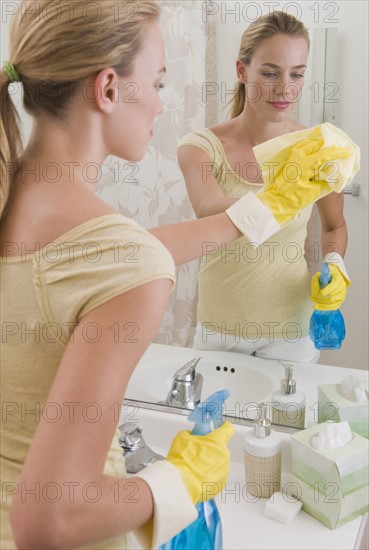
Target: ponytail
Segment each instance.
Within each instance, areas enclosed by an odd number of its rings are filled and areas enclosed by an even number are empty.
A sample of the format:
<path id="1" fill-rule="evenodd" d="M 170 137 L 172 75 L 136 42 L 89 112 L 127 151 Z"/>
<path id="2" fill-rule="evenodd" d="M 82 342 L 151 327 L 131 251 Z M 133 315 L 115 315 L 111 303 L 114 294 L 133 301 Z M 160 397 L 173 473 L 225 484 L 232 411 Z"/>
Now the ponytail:
<path id="1" fill-rule="evenodd" d="M 2 70 L 0 70 L 0 91 L 1 95 L 0 110 L 0 140 L 1 144 L 0 157 L 0 220 L 2 219 L 7 207 L 11 193 L 12 187 L 12 181 L 17 170 L 19 159 L 23 151 L 21 134 L 19 123 L 19 116 L 8 90 L 10 82 L 8 75 Z"/>
<path id="2" fill-rule="evenodd" d="M 231 108 L 230 117 L 234 118 L 241 114 L 244 108 L 246 96 L 245 86 L 243 83 L 237 82 L 236 85 L 235 90 L 231 99 L 227 104 L 232 104 Z"/>

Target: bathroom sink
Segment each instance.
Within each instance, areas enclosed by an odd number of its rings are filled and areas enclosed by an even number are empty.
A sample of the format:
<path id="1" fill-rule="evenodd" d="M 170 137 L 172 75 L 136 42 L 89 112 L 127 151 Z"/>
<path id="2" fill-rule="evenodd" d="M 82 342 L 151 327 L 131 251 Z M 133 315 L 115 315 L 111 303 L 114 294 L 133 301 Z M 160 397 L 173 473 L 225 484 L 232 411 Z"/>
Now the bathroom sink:
<path id="1" fill-rule="evenodd" d="M 243 363 L 242 355 L 239 359 L 229 359 L 229 355 L 221 352 L 204 352 L 188 349 L 186 354 L 169 354 L 152 357 L 152 355 L 145 355 L 138 364 L 131 378 L 126 393 L 126 399 L 160 404 L 165 401 L 172 384 L 173 376 L 178 369 L 197 355 L 203 355 L 196 367 L 196 372 L 203 376 L 203 383 L 201 395 L 201 400 L 205 400 L 209 396 L 220 389 L 226 389 L 231 393 L 225 404 L 225 414 L 254 418 L 256 404 L 268 398 L 273 390 L 274 382 L 271 377 L 256 368 L 251 368 Z"/>
<path id="2" fill-rule="evenodd" d="M 226 389 L 231 393 L 226 402 L 226 409 L 252 410 L 257 402 L 263 401 L 273 389 L 273 384 L 269 377 L 262 373 L 235 363 L 205 359 L 200 359 L 195 371 L 203 376 L 203 384 L 201 398 L 203 400 L 220 389 Z M 148 398 L 159 402 L 165 400 L 172 383 L 174 373 L 184 364 L 171 362 L 168 366 L 158 366 L 154 360 L 146 366 L 147 372 L 142 381 Z"/>

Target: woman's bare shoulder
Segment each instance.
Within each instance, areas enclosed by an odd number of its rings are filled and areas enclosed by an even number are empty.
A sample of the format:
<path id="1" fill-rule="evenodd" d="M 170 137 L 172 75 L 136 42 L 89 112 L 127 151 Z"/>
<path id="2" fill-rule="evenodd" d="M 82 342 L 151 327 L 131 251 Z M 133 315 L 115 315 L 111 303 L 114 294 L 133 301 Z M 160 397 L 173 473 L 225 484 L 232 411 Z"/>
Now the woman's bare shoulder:
<path id="1" fill-rule="evenodd" d="M 222 141 L 229 137 L 229 136 L 232 132 L 234 127 L 234 119 L 230 119 L 215 125 L 209 128 L 210 132 L 211 131 Z"/>

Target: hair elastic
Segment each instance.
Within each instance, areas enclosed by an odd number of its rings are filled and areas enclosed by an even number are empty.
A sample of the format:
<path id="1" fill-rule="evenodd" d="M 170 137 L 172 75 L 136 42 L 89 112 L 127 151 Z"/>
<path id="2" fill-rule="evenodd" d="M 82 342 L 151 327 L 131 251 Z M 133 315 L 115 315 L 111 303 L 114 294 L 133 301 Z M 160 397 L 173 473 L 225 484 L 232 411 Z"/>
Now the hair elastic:
<path id="1" fill-rule="evenodd" d="M 10 82 L 20 82 L 21 80 L 19 74 L 13 64 L 8 61 L 4 61 L 2 69 L 8 77 Z"/>

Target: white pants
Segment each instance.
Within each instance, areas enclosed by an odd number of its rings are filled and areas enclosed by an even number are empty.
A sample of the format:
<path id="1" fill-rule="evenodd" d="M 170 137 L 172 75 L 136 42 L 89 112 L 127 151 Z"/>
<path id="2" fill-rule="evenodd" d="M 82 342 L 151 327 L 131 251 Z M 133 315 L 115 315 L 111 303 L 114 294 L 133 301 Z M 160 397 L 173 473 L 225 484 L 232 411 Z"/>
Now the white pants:
<path id="1" fill-rule="evenodd" d="M 266 359 L 283 360 L 287 360 L 299 362 L 306 362 L 315 363 L 319 360 L 320 353 L 315 347 L 309 336 L 300 338 L 298 341 L 289 341 L 282 338 L 271 341 L 269 339 L 261 338 L 256 341 L 247 340 L 241 337 L 237 339 L 234 335 L 217 332 L 209 332 L 206 327 L 198 323 L 196 329 L 192 346 L 197 349 L 216 351 L 228 351 L 247 354 Z"/>

